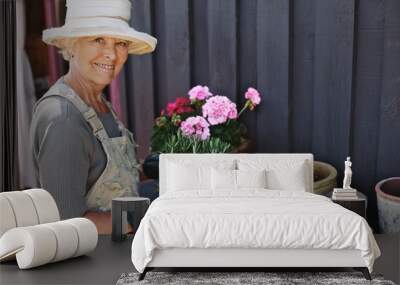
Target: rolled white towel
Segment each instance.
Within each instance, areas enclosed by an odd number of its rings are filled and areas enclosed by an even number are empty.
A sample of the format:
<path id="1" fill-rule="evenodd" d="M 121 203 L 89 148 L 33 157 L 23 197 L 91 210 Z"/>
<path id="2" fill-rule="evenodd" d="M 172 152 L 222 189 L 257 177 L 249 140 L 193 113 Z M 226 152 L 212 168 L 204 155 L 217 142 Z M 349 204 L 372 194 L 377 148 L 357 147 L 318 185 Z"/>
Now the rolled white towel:
<path id="1" fill-rule="evenodd" d="M 90 220 L 83 218 L 75 218 L 69 220 L 59 221 L 51 223 L 25 227 L 20 227 L 9 230 L 0 238 L 0 261 L 8 260 L 16 257 L 18 265 L 20 269 L 26 269 L 36 267 L 47 263 L 54 262 L 85 254 L 95 249 L 98 239 L 98 235 L 96 227 Z"/>
<path id="2" fill-rule="evenodd" d="M 62 221 L 69 224 L 70 224 L 74 227 L 78 234 L 79 241 L 78 242 L 78 246 L 76 251 L 73 257 L 79 256 L 87 253 L 95 249 L 98 241 L 98 234 L 97 229 L 94 223 L 89 220 L 85 218 L 75 218 L 71 219 Z"/>
<path id="3" fill-rule="evenodd" d="M 38 216 L 36 211 L 35 206 L 30 196 L 22 191 L 13 191 L 11 192 L 4 192 L 0 193 L 1 196 L 7 199 L 10 204 L 17 227 L 22 227 L 35 225 L 39 223 Z"/>
<path id="4" fill-rule="evenodd" d="M 42 189 L 28 189 L 30 190 L 5 192 L 0 193 L 0 237 L 7 231 L 15 227 L 33 226 L 34 225 L 59 221 L 60 217 L 56 203 L 50 193 Z"/>
<path id="5" fill-rule="evenodd" d="M 0 261 L 13 259 L 16 257 L 18 265 L 20 269 L 26 269 L 42 265 L 51 262 L 57 250 L 57 242 L 53 232 L 49 228 L 39 225 L 34 226 L 14 228 L 6 232 L 0 239 Z"/>
<path id="6" fill-rule="evenodd" d="M 49 223 L 61 220 L 58 208 L 54 199 L 48 191 L 41 189 L 29 189 L 22 192 L 29 195 L 33 202 L 35 207 L 36 212 L 38 216 L 39 224 Z"/>
<path id="7" fill-rule="evenodd" d="M 0 195 L 0 237 L 6 232 L 11 229 L 16 227 L 16 220 L 14 215 L 13 210 L 9 201 L 5 196 Z"/>
<path id="8" fill-rule="evenodd" d="M 51 262 L 56 262 L 62 260 L 67 259 L 75 255 L 76 251 L 77 251 L 78 247 L 79 238 L 78 233 L 75 229 L 71 228 L 71 224 L 62 221 L 52 223 L 44 224 L 42 226 L 49 228 L 55 236 L 57 244 L 56 252 Z"/>

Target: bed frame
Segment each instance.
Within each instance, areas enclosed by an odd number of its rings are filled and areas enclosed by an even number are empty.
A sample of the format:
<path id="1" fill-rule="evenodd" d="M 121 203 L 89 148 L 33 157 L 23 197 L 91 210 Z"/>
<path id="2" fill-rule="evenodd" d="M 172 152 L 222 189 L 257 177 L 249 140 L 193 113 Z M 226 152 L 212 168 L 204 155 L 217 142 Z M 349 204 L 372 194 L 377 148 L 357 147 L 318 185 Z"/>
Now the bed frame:
<path id="1" fill-rule="evenodd" d="M 152 260 L 140 275 L 139 280 L 143 280 L 147 272 L 156 268 L 235 268 L 239 271 L 245 271 L 250 268 L 302 268 L 306 267 L 313 268 L 326 268 L 349 267 L 362 272 L 367 281 L 372 279 L 359 250 L 331 250 L 309 249 L 239 249 L 235 248 L 227 249 L 193 249 L 171 248 L 173 249 L 156 250 Z"/>
<path id="2" fill-rule="evenodd" d="M 148 264 L 143 273 L 139 274 L 139 280 L 143 280 L 147 272 L 156 268 L 234 268 L 240 271 L 245 271 L 250 268 L 309 268 L 338 268 L 349 267 L 362 272 L 367 281 L 372 279 L 359 250 L 340 250 L 318 249 L 259 249 L 221 248 L 217 249 L 213 248 L 208 249 L 180 248 L 170 248 L 170 249 L 155 250 L 152 261 Z M 162 154 L 160 157 L 160 195 L 166 192 L 165 187 L 167 178 L 166 171 L 168 168 L 168 161 L 172 159 L 181 158 L 193 160 L 210 160 L 223 158 L 226 159 L 254 156 L 265 159 L 289 159 L 303 160 L 308 163 L 310 171 L 309 176 L 309 184 L 307 188 L 307 192 L 312 192 L 313 182 L 313 158 L 312 154 L 204 154 L 200 155 L 186 154 Z"/>

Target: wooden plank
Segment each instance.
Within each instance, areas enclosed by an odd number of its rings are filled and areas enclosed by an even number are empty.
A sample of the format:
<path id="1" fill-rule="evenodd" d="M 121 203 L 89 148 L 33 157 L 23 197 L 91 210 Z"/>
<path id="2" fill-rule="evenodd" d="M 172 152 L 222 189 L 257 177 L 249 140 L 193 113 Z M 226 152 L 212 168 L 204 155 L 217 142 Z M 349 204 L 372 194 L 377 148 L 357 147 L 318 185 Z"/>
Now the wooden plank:
<path id="1" fill-rule="evenodd" d="M 355 4 L 354 0 L 334 0 L 330 1 L 316 1 L 315 42 L 314 80 L 313 121 L 313 151 L 316 160 L 322 160 L 333 164 L 338 170 L 338 179 L 341 180 L 344 166 L 343 162 L 350 153 L 350 138 L 352 102 L 353 47 Z"/>
<path id="2" fill-rule="evenodd" d="M 238 83 L 239 97 L 237 101 L 238 109 L 241 109 L 245 102 L 244 94 L 249 87 L 257 88 L 257 44 L 257 0 L 248 0 L 246 1 L 239 1 L 238 21 L 240 24 L 238 27 L 238 71 Z M 257 111 L 253 112 L 246 111 L 241 117 L 240 120 L 245 123 L 247 130 L 247 136 L 251 139 L 253 151 L 257 148 Z M 262 97 L 262 104 L 264 104 L 264 98 Z"/>
<path id="3" fill-rule="evenodd" d="M 121 82 L 120 79 L 120 75 L 118 75 L 118 76 L 114 78 L 108 87 L 110 100 L 111 103 L 113 108 L 119 119 L 123 122 L 123 117 L 121 103 L 121 90 L 120 86 Z"/>
<path id="4" fill-rule="evenodd" d="M 208 40 L 208 27 L 205 23 L 205 19 L 207 19 L 208 11 L 208 0 L 204 0 L 202 1 L 193 1 L 188 3 L 192 4 L 189 6 L 190 12 L 190 35 L 191 63 L 191 87 L 198 85 L 209 85 L 209 79 Z"/>
<path id="5" fill-rule="evenodd" d="M 134 108 L 129 108 L 128 104 L 128 100 L 129 100 L 127 97 L 133 97 L 134 95 L 131 91 L 128 95 L 127 91 L 127 87 L 128 83 L 126 79 L 127 71 L 129 65 L 128 60 L 125 64 L 124 68 L 120 73 L 118 76 L 119 82 L 120 93 L 120 97 L 121 121 L 126 127 L 130 128 L 131 126 L 127 119 L 132 116 L 133 116 L 134 112 Z M 133 100 L 131 99 L 130 99 L 131 102 Z M 130 80 L 132 80 L 131 77 Z"/>
<path id="6" fill-rule="evenodd" d="M 138 153 L 139 158 L 143 159 L 149 152 L 149 142 L 154 119 L 154 86 L 153 63 L 153 54 L 137 56 L 131 55 L 126 64 L 125 73 L 121 80 L 125 83 L 125 98 L 121 102 L 126 102 L 127 118 L 129 128 L 133 131 L 136 141 L 139 144 Z M 131 25 L 136 29 L 153 35 L 152 28 L 151 1 L 136 0 L 132 2 L 132 10 Z M 159 48 L 157 45 L 156 50 Z"/>
<path id="7" fill-rule="evenodd" d="M 48 80 L 49 86 L 53 85 L 60 77 L 62 74 L 63 59 L 57 48 L 54 46 L 48 45 L 47 49 L 48 65 Z M 56 12 L 56 8 L 57 4 L 56 1 L 48 0 L 44 0 L 43 4 L 44 8 L 45 24 L 47 29 L 60 26 L 60 23 L 57 23 Z"/>
<path id="8" fill-rule="evenodd" d="M 207 20 L 209 41 L 208 42 L 208 49 L 209 55 L 208 59 L 209 69 L 209 84 L 211 90 L 214 94 L 225 95 L 235 102 L 237 97 L 237 64 L 236 13 L 236 1 L 212 0 L 208 2 L 208 22 Z"/>
<path id="9" fill-rule="evenodd" d="M 377 166 L 377 176 L 378 180 L 393 176 L 399 176 L 400 164 L 400 72 L 400 1 L 389 0 L 384 2 L 384 13 L 385 17 L 384 26 L 384 42 L 383 65 L 383 77 L 381 93 L 380 115 L 379 142 Z"/>
<path id="10" fill-rule="evenodd" d="M 186 96 L 190 86 L 190 60 L 189 37 L 189 5 L 187 0 L 171 0 L 167 1 L 161 0 L 155 0 L 155 13 L 154 17 L 155 25 L 155 32 L 159 38 L 159 42 L 156 54 L 156 75 L 155 79 L 157 83 L 156 93 L 157 99 L 157 111 L 166 106 L 167 102 L 173 101 L 180 96 Z"/>
<path id="11" fill-rule="evenodd" d="M 357 57 L 354 100 L 353 122 L 352 126 L 353 134 L 352 152 L 353 170 L 353 186 L 368 196 L 368 203 L 367 214 L 369 223 L 372 227 L 377 228 L 376 199 L 374 188 L 376 181 L 375 177 L 378 142 L 378 138 L 377 133 L 379 129 L 380 99 L 380 93 L 382 78 L 383 42 L 383 38 L 384 8 L 381 2 L 373 0 L 359 1 L 358 15 L 357 40 Z"/>
<path id="12" fill-rule="evenodd" d="M 264 95 L 264 100 L 263 104 L 259 106 L 257 124 L 257 131 L 258 135 L 257 148 L 257 152 L 289 152 L 290 147 L 289 142 L 289 41 L 290 43 L 289 34 L 289 0 L 273 0 L 269 1 L 257 1 L 257 79 L 259 91 Z"/>
<path id="13" fill-rule="evenodd" d="M 0 36 L 1 42 L 6 43 L 1 45 L 0 50 L 0 62 L 2 69 L 0 73 L 0 105 L 0 130 L 1 134 L 0 143 L 0 167 L 1 171 L 0 178 L 0 192 L 7 191 L 14 191 L 19 189 L 18 158 L 18 142 L 17 123 L 16 72 L 16 64 L 15 60 L 16 52 L 16 10 L 15 1 L 6 1 L 0 3 L 0 24 Z"/>
<path id="14" fill-rule="evenodd" d="M 292 143 L 292 152 L 312 152 L 312 136 L 313 114 L 313 91 L 314 73 L 315 17 L 315 1 L 303 0 L 297 0 L 293 2 L 293 59 L 293 89 L 291 105 L 292 115 L 290 119 L 291 123 Z"/>

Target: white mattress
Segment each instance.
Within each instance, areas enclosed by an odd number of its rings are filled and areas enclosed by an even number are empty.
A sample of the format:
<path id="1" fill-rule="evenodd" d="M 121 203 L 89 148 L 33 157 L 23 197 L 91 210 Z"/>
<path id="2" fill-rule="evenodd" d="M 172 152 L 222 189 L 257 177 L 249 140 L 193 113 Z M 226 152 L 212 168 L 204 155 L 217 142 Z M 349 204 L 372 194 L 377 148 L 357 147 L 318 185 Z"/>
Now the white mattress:
<path id="1" fill-rule="evenodd" d="M 218 197 L 205 195 L 200 197 L 197 191 L 173 192 L 165 194 L 154 201 L 143 219 L 134 238 L 132 246 L 132 262 L 138 271 L 142 272 L 153 258 L 156 249 L 182 248 L 201 249 L 243 248 L 250 249 L 322 249 L 345 250 L 359 250 L 366 266 L 372 271 L 374 260 L 381 254 L 373 236 L 372 232 L 364 218 L 332 202 L 326 197 L 304 192 L 249 189 Z"/>

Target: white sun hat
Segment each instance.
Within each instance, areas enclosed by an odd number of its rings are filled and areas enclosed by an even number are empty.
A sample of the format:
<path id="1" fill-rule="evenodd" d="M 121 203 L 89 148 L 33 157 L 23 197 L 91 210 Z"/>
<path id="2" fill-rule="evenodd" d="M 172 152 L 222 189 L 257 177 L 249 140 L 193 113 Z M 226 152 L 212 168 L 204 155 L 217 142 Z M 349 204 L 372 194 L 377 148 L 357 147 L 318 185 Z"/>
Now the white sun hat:
<path id="1" fill-rule="evenodd" d="M 154 51 L 157 41 L 155 38 L 145 33 L 139 32 L 129 26 L 128 22 L 131 16 L 131 2 L 128 0 L 66 0 L 67 13 L 64 26 L 56 28 L 47 29 L 43 31 L 42 39 L 47 44 L 56 46 L 59 48 L 65 48 L 65 39 L 72 38 L 94 36 L 109 36 L 129 41 L 128 52 L 132 54 L 144 54 Z"/>

